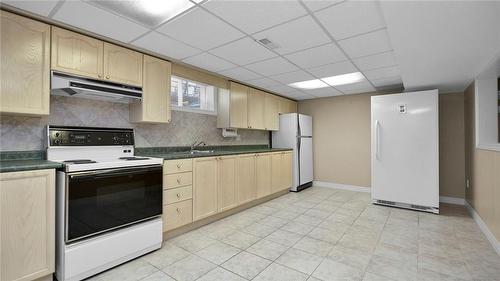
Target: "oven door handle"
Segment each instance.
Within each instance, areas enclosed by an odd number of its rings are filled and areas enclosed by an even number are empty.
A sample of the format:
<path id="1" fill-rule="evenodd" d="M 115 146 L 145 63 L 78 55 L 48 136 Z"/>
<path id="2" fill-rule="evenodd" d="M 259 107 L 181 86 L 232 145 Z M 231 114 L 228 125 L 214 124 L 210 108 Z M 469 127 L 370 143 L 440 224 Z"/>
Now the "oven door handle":
<path id="1" fill-rule="evenodd" d="M 124 168 L 110 169 L 93 171 L 87 172 L 83 172 L 73 173 L 68 175 L 70 179 L 74 179 L 95 178 L 104 178 L 116 176 L 129 175 L 140 174 L 144 173 L 157 171 L 162 169 L 162 165 L 154 165 L 150 166 L 136 167 L 131 168 L 131 167 Z"/>

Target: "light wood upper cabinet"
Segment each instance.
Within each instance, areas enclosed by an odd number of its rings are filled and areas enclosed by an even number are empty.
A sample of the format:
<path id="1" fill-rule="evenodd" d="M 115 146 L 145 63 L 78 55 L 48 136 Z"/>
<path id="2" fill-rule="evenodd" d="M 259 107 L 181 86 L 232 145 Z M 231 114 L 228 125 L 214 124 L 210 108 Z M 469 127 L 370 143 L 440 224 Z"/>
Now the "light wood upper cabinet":
<path id="1" fill-rule="evenodd" d="M 264 118 L 264 114 L 265 100 L 266 94 L 262 91 L 250 88 L 248 95 L 248 128 L 255 129 L 265 129 Z"/>
<path id="2" fill-rule="evenodd" d="M 268 195 L 272 193 L 271 186 L 272 177 L 271 170 L 271 154 L 256 154 L 256 175 L 257 197 L 260 198 Z"/>
<path id="3" fill-rule="evenodd" d="M 248 87 L 234 82 L 230 82 L 230 90 L 229 97 L 230 95 L 229 110 L 229 119 L 231 128 L 248 128 Z"/>
<path id="4" fill-rule="evenodd" d="M 218 183 L 217 174 L 217 157 L 208 157 L 206 158 L 196 158 L 193 162 L 194 167 L 193 172 L 193 220 L 198 220 L 215 214 L 218 212 L 217 197 L 217 187 Z"/>
<path id="5" fill-rule="evenodd" d="M 45 115 L 49 115 L 50 79 L 50 26 L 46 24 L 9 13 L 4 11 L 0 11 L 1 18 L 0 25 L 0 48 L 1 52 L 0 81 L 0 113 L 5 114 L 15 114 L 31 116 Z"/>
<path id="6" fill-rule="evenodd" d="M 102 41 L 57 27 L 52 27 L 51 54 L 51 66 L 52 70 L 78 75 L 96 79 L 103 79 L 103 50 L 104 44 Z"/>
<path id="7" fill-rule="evenodd" d="M 170 92 L 171 63 L 157 58 L 146 55 L 144 55 L 143 64 L 143 93 L 142 100 L 134 103 L 130 104 L 130 122 L 136 122 L 163 123 L 167 123 L 171 121 Z"/>
<path id="8" fill-rule="evenodd" d="M 278 97 L 270 94 L 265 95 L 264 116 L 264 126 L 266 130 L 270 130 L 275 131 L 279 130 L 279 101 Z"/>
<path id="9" fill-rule="evenodd" d="M 218 211 L 222 212 L 237 206 L 238 204 L 236 190 L 236 168 L 237 156 L 227 156 L 223 157 L 218 157 L 218 187 L 217 191 L 218 197 Z"/>
<path id="10" fill-rule="evenodd" d="M 237 196 L 239 204 L 243 204 L 251 201 L 257 198 L 256 178 L 255 169 L 255 154 L 249 155 L 239 155 L 237 163 L 236 176 Z"/>
<path id="11" fill-rule="evenodd" d="M 283 114 L 292 113 L 297 113 L 297 102 L 284 98 L 280 98 L 279 101 L 279 113 Z"/>
<path id="12" fill-rule="evenodd" d="M 104 45 L 104 79 L 120 83 L 137 86 L 141 87 L 143 82 L 143 54 L 135 51 L 105 42 Z"/>
<path id="13" fill-rule="evenodd" d="M 0 281 L 22 280 L 29 281 L 54 273 L 55 254 L 55 170 L 45 170 L 29 171 L 6 173 L 0 173 L 0 227 L 1 231 L 0 242 Z"/>

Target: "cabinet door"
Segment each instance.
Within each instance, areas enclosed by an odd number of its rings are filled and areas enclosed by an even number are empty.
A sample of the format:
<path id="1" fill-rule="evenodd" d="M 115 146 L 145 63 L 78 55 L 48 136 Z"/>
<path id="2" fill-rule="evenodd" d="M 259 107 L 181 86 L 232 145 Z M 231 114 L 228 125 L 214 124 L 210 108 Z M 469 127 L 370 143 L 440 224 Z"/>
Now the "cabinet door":
<path id="1" fill-rule="evenodd" d="M 230 127 L 235 128 L 247 128 L 248 126 L 247 122 L 248 118 L 247 114 L 248 106 L 248 87 L 237 83 L 230 82 L 230 103 L 229 107 L 230 123 Z"/>
<path id="2" fill-rule="evenodd" d="M 217 191 L 218 197 L 218 211 L 220 212 L 225 211 L 234 207 L 238 205 L 236 187 L 236 166 L 237 156 L 227 156 L 225 157 L 218 157 L 218 187 Z"/>
<path id="3" fill-rule="evenodd" d="M 292 152 L 283 152 L 282 154 L 281 171 L 280 175 L 282 182 L 282 186 L 281 190 L 290 188 L 292 184 Z"/>
<path id="4" fill-rule="evenodd" d="M 1 15 L 0 28 L 0 45 L 1 53 L 0 58 L 1 62 L 0 71 L 0 113 L 28 115 L 49 115 L 50 81 L 50 26 L 46 24 L 9 13 L 4 11 L 0 11 Z"/>
<path id="5" fill-rule="evenodd" d="M 264 121 L 266 130 L 270 130 L 275 131 L 279 130 L 279 101 L 278 97 L 275 96 L 270 94 L 266 94 L 265 97 L 265 104 L 264 108 L 265 112 L 265 119 Z"/>
<path id="6" fill-rule="evenodd" d="M 8 281 L 13 280 L 33 280 L 45 276 L 54 272 L 55 254 L 55 170 L 45 170 L 5 173 L 0 173 L 0 227 L 1 231 L 0 242 L 0 280 Z"/>
<path id="7" fill-rule="evenodd" d="M 256 175 L 257 197 L 260 198 L 271 194 L 272 175 L 271 168 L 271 154 L 256 154 Z"/>
<path id="8" fill-rule="evenodd" d="M 97 79 L 103 78 L 103 48 L 104 44 L 102 41 L 57 27 L 52 27 L 51 54 L 51 68 L 54 70 L 86 77 Z"/>
<path id="9" fill-rule="evenodd" d="M 194 167 L 193 176 L 194 180 L 193 185 L 193 220 L 198 220 L 213 215 L 217 213 L 217 157 L 210 157 L 208 158 L 200 158 L 194 159 Z"/>
<path id="10" fill-rule="evenodd" d="M 296 101 L 288 101 L 288 109 L 289 113 L 297 113 L 298 111 L 298 105 Z"/>
<path id="11" fill-rule="evenodd" d="M 251 155 L 242 155 L 238 157 L 237 162 L 236 179 L 237 193 L 238 203 L 243 204 L 256 199 L 257 195 L 256 181 L 255 166 L 255 155 L 253 154 Z"/>
<path id="12" fill-rule="evenodd" d="M 283 186 L 284 182 L 281 178 L 282 168 L 281 169 L 282 163 L 282 155 L 280 151 L 279 153 L 275 153 L 271 154 L 271 193 L 275 193 L 283 189 Z"/>
<path id="13" fill-rule="evenodd" d="M 248 96 L 248 128 L 255 129 L 265 129 L 264 122 L 264 112 L 265 96 L 263 92 L 255 89 L 250 88 Z"/>
<path id="14" fill-rule="evenodd" d="M 142 87 L 143 82 L 143 54 L 132 50 L 108 43 L 104 43 L 104 78 L 109 81 Z"/>
<path id="15" fill-rule="evenodd" d="M 279 113 L 285 114 L 288 113 L 296 113 L 297 111 L 297 103 L 294 101 L 284 98 L 280 98 L 279 103 Z"/>
<path id="16" fill-rule="evenodd" d="M 170 89 L 171 63 L 151 56 L 144 55 L 143 70 L 143 95 L 141 101 L 135 102 L 130 105 L 130 122 L 136 122 L 163 123 L 169 123 L 171 118 L 170 103 Z"/>

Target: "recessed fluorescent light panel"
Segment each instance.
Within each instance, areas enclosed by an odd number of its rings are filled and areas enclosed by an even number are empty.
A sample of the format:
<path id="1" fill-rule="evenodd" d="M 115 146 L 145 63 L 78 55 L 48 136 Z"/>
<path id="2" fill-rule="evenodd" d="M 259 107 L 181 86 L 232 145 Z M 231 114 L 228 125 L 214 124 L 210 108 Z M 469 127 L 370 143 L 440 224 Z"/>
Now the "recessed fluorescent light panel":
<path id="1" fill-rule="evenodd" d="M 329 77 L 321 78 L 321 80 L 332 86 L 335 86 L 349 84 L 360 82 L 364 80 L 365 79 L 363 75 L 359 72 L 353 72 L 355 73 L 351 73 L 333 76 Z"/>
<path id="2" fill-rule="evenodd" d="M 155 27 L 173 17 L 191 8 L 195 4 L 187 0 L 91 0 L 90 2 L 95 5 L 143 24 L 150 27 Z"/>
<path id="3" fill-rule="evenodd" d="M 295 88 L 304 89 L 313 89 L 329 87 L 330 86 L 319 79 L 313 79 L 315 80 L 310 80 L 292 83 L 288 85 Z"/>

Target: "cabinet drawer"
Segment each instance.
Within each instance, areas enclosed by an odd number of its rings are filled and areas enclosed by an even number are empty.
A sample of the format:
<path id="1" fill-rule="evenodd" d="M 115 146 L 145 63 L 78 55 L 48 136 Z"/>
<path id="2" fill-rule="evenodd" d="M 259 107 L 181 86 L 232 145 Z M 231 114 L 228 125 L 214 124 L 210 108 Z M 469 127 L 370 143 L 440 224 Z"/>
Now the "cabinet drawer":
<path id="1" fill-rule="evenodd" d="M 192 200 L 191 199 L 168 205 L 164 205 L 163 210 L 163 230 L 166 231 L 174 229 L 181 226 L 192 222 Z"/>
<path id="2" fill-rule="evenodd" d="M 163 191 L 163 203 L 164 205 L 171 204 L 182 201 L 193 198 L 192 197 L 192 187 L 191 185 L 189 186 L 181 187 L 173 189 L 167 189 Z"/>
<path id="3" fill-rule="evenodd" d="M 182 186 L 192 185 L 192 172 L 186 172 L 184 173 L 172 174 L 164 175 L 163 178 L 163 184 L 165 189 L 170 189 Z"/>
<path id="4" fill-rule="evenodd" d="M 192 171 L 192 159 L 181 159 L 177 160 L 168 160 L 164 162 L 164 174 L 172 174 L 185 172 Z"/>

